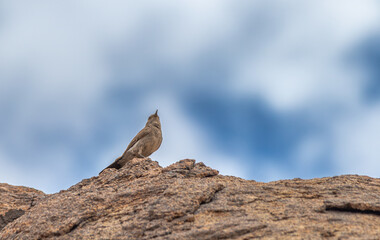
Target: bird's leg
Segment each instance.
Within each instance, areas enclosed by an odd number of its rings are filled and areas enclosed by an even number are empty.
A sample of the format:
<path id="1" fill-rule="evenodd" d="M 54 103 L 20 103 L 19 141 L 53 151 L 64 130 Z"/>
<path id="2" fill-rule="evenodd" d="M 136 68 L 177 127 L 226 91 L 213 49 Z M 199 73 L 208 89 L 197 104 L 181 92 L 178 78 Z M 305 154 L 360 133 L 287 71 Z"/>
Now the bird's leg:
<path id="1" fill-rule="evenodd" d="M 143 156 L 141 152 L 142 152 L 141 148 L 136 154 L 134 154 L 136 157 L 141 158 L 145 158 L 145 156 Z"/>

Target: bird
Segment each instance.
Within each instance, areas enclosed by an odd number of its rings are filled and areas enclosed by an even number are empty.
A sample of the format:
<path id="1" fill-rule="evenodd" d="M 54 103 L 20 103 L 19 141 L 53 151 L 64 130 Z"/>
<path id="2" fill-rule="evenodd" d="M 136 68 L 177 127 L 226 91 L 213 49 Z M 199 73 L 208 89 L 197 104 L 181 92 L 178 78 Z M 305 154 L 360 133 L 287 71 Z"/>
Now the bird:
<path id="1" fill-rule="evenodd" d="M 145 126 L 132 140 L 127 147 L 123 155 L 118 158 L 111 164 L 99 173 L 100 175 L 105 169 L 112 168 L 118 169 L 122 168 L 125 164 L 134 158 L 143 158 L 148 157 L 157 150 L 161 145 L 163 139 L 162 137 L 161 124 L 160 119 L 158 115 L 158 109 L 154 114 L 150 115 L 147 121 Z"/>

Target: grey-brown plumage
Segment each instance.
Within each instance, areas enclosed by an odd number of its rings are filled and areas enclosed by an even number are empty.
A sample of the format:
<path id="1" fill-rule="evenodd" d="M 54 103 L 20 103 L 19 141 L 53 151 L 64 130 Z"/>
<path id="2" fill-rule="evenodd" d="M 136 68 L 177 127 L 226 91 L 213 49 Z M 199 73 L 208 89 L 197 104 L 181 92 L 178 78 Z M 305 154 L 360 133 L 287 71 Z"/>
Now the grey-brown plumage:
<path id="1" fill-rule="evenodd" d="M 132 140 L 127 147 L 127 148 L 121 157 L 117 158 L 113 163 L 106 168 L 99 173 L 101 173 L 108 168 L 114 168 L 119 169 L 125 165 L 126 163 L 134 158 L 142 158 L 150 156 L 154 152 L 159 148 L 162 142 L 162 138 L 161 125 L 160 120 L 158 114 L 157 115 L 158 110 L 149 117 L 147 122 L 145 126 Z"/>

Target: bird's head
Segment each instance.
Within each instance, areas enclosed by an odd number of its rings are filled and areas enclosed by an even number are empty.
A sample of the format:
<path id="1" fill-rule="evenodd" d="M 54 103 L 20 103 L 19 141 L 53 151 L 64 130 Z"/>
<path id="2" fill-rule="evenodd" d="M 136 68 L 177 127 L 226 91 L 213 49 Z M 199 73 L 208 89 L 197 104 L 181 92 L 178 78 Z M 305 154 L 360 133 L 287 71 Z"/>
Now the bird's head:
<path id="1" fill-rule="evenodd" d="M 151 125 L 149 126 L 154 126 L 160 129 L 161 127 L 160 119 L 158 115 L 158 110 L 156 110 L 156 112 L 154 114 L 150 115 L 146 124 L 146 126 Z"/>

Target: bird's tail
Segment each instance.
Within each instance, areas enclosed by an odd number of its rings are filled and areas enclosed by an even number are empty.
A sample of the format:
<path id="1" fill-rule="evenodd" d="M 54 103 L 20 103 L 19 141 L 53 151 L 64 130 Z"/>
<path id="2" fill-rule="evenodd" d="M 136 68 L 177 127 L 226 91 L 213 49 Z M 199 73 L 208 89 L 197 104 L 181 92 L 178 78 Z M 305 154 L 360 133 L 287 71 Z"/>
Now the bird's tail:
<path id="1" fill-rule="evenodd" d="M 133 153 L 129 152 L 125 152 L 122 156 L 118 158 L 111 164 L 100 172 L 99 175 L 106 169 L 111 168 L 119 169 L 123 167 L 127 162 L 131 160 L 135 157 L 136 157 Z"/>

